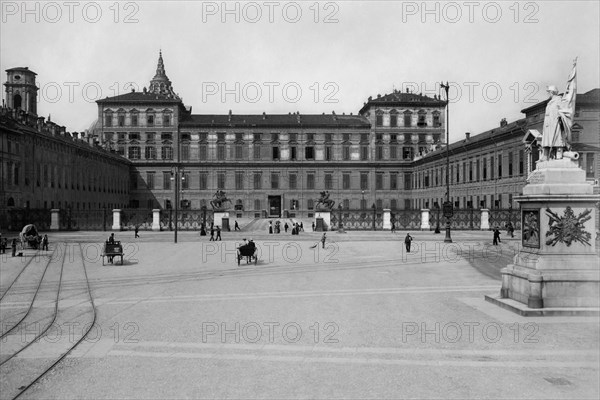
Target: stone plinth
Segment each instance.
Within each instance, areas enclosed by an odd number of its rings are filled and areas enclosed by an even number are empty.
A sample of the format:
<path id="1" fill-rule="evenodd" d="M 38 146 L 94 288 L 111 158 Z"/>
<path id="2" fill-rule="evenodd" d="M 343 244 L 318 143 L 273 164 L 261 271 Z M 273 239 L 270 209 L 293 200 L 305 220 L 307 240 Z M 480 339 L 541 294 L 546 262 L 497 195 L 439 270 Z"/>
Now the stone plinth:
<path id="1" fill-rule="evenodd" d="M 481 209 L 481 230 L 488 230 L 490 229 L 489 222 L 489 209 Z"/>
<path id="2" fill-rule="evenodd" d="M 121 229 L 121 209 L 113 209 L 113 219 L 112 230 L 115 231 L 120 231 Z"/>
<path id="3" fill-rule="evenodd" d="M 389 209 L 384 209 L 383 212 L 383 230 L 391 230 L 392 226 L 391 221 L 391 210 Z"/>
<path id="4" fill-rule="evenodd" d="M 152 231 L 160 231 L 160 209 L 153 209 L 153 216 Z"/>
<path id="5" fill-rule="evenodd" d="M 595 208 L 600 196 L 594 195 L 592 186 L 585 182 L 585 172 L 569 159 L 539 162 L 537 168 L 528 178 L 528 183 L 523 190 L 524 195 L 515 198 L 521 205 L 522 236 L 521 249 L 514 258 L 514 262 L 502 270 L 502 286 L 499 301 L 503 299 L 513 299 L 529 309 L 554 308 L 598 308 L 600 275 L 600 265 L 595 245 L 596 229 Z"/>
<path id="6" fill-rule="evenodd" d="M 58 209 L 51 209 L 51 219 L 50 230 L 52 231 L 56 231 L 60 229 L 60 220 L 59 216 L 60 214 L 60 210 Z"/>
<path id="7" fill-rule="evenodd" d="M 331 225 L 331 213 L 328 211 L 317 211 L 319 212 L 315 212 L 314 218 L 315 224 L 315 231 L 328 231 Z M 320 218 L 322 221 L 322 225 L 319 221 Z"/>
<path id="8" fill-rule="evenodd" d="M 229 218 L 229 212 L 223 211 L 215 211 L 214 214 L 213 222 L 215 226 L 220 226 L 223 230 L 223 218 L 225 218 L 228 222 Z"/>
<path id="9" fill-rule="evenodd" d="M 429 218 L 429 214 L 430 210 L 428 209 L 421 209 L 421 220 L 420 229 L 423 230 L 428 230 L 430 229 Z"/>

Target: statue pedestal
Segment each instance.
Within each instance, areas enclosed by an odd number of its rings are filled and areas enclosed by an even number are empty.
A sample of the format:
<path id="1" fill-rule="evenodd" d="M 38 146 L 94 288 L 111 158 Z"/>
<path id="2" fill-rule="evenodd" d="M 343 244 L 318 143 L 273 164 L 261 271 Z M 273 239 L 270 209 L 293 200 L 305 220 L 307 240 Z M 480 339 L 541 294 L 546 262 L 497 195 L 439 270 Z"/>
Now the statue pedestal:
<path id="1" fill-rule="evenodd" d="M 317 211 L 314 216 L 315 220 L 315 231 L 328 231 L 331 225 L 331 213 L 328 211 Z"/>
<path id="2" fill-rule="evenodd" d="M 215 226 L 220 226 L 222 230 L 227 231 L 229 219 L 229 212 L 223 211 L 215 211 L 213 214 L 213 222 Z M 227 223 L 227 227 L 223 227 L 223 219 L 225 219 Z"/>
<path id="3" fill-rule="evenodd" d="M 522 246 L 513 263 L 502 269 L 502 286 L 499 298 L 486 296 L 486 300 L 517 312 L 522 315 L 550 315 L 599 314 L 600 266 L 596 252 L 596 227 L 595 208 L 600 196 L 593 194 L 593 187 L 585 181 L 585 172 L 569 159 L 540 162 L 530 176 L 521 196 L 514 198 L 520 203 L 522 224 Z"/>

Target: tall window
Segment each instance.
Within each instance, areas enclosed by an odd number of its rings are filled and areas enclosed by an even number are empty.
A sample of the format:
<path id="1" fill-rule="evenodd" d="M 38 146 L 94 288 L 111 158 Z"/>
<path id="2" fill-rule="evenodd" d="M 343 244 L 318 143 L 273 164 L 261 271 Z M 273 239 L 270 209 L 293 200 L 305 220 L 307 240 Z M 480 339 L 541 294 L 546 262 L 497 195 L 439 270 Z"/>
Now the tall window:
<path id="1" fill-rule="evenodd" d="M 469 161 L 469 181 L 473 181 L 473 162 L 471 161 Z"/>
<path id="2" fill-rule="evenodd" d="M 586 178 L 594 178 L 595 176 L 594 170 L 596 169 L 594 167 L 595 163 L 595 157 L 594 153 L 586 153 Z"/>
<path id="3" fill-rule="evenodd" d="M 361 160 L 368 160 L 368 155 L 369 151 L 368 145 L 364 145 L 364 144 L 360 146 L 361 154 Z"/>
<path id="4" fill-rule="evenodd" d="M 259 199 L 255 199 L 254 202 L 254 209 L 257 210 L 261 210 L 261 200 Z"/>
<path id="5" fill-rule="evenodd" d="M 172 160 L 173 158 L 173 150 L 171 146 L 163 146 L 161 149 L 161 155 L 163 160 Z"/>
<path id="6" fill-rule="evenodd" d="M 328 161 L 332 159 L 332 155 L 333 151 L 332 150 L 332 146 L 326 146 L 325 149 L 325 160 L 329 160 Z"/>
<path id="7" fill-rule="evenodd" d="M 440 114 L 438 111 L 434 111 L 433 114 L 433 125 L 434 127 L 438 127 L 441 126 L 440 115 Z"/>
<path id="8" fill-rule="evenodd" d="M 314 160 L 314 147 L 310 146 L 306 146 L 308 147 L 305 147 L 305 159 L 308 160 Z"/>
<path id="9" fill-rule="evenodd" d="M 344 144 L 343 147 L 343 160 L 347 161 L 351 159 L 350 152 L 350 145 Z"/>
<path id="10" fill-rule="evenodd" d="M 392 144 L 389 148 L 390 152 L 390 159 L 394 160 L 397 159 L 397 152 L 398 146 Z"/>
<path id="11" fill-rule="evenodd" d="M 254 172 L 253 178 L 254 188 L 255 190 L 260 189 L 262 189 L 262 176 L 260 172 Z"/>
<path id="12" fill-rule="evenodd" d="M 390 174 L 390 190 L 396 190 L 398 189 L 397 180 L 397 173 L 393 172 L 391 173 Z"/>
<path id="13" fill-rule="evenodd" d="M 502 178 L 502 155 L 498 155 L 498 178 Z"/>
<path id="14" fill-rule="evenodd" d="M 367 190 L 369 189 L 368 184 L 368 173 L 364 172 L 361 172 L 360 175 L 360 186 L 361 190 Z"/>
<path id="15" fill-rule="evenodd" d="M 333 175 L 330 173 L 326 173 L 325 176 L 325 188 L 326 190 L 330 190 L 333 189 Z"/>
<path id="16" fill-rule="evenodd" d="M 125 114 L 123 113 L 119 113 L 117 119 L 119 128 L 125 126 Z"/>
<path id="17" fill-rule="evenodd" d="M 171 126 L 171 115 L 169 114 L 164 114 L 163 117 L 163 126 Z"/>
<path id="18" fill-rule="evenodd" d="M 146 118 L 146 122 L 147 126 L 153 126 L 154 124 L 154 115 L 152 114 L 148 114 Z"/>
<path id="19" fill-rule="evenodd" d="M 378 190 L 382 190 L 383 188 L 383 174 L 381 173 L 377 173 L 376 176 L 376 189 Z"/>
<path id="20" fill-rule="evenodd" d="M 155 173 L 153 172 L 147 172 L 146 175 L 146 182 L 147 188 L 151 190 L 155 188 L 155 182 L 154 177 L 155 179 Z"/>
<path id="21" fill-rule="evenodd" d="M 163 190 L 170 190 L 171 188 L 171 173 L 169 172 L 163 172 Z"/>
<path id="22" fill-rule="evenodd" d="M 279 189 L 279 174 L 275 172 L 272 172 L 271 175 L 271 189 Z"/>
<path id="23" fill-rule="evenodd" d="M 181 175 L 181 189 L 184 190 L 185 190 L 189 189 L 190 181 L 190 173 L 188 172 L 183 172 Z"/>
<path id="24" fill-rule="evenodd" d="M 132 160 L 136 160 L 140 159 L 140 147 L 136 146 L 130 146 L 128 150 L 128 158 Z"/>
<path id="25" fill-rule="evenodd" d="M 184 160 L 189 160 L 190 158 L 190 145 L 188 144 L 182 144 L 181 147 L 181 159 Z"/>
<path id="26" fill-rule="evenodd" d="M 482 161 L 482 166 L 483 170 L 482 173 L 483 177 L 482 177 L 484 181 L 487 180 L 487 159 L 485 156 Z"/>
<path id="27" fill-rule="evenodd" d="M 348 173 L 344 173 L 343 176 L 343 189 L 346 190 L 350 189 L 350 174 Z"/>
<path id="28" fill-rule="evenodd" d="M 397 127 L 397 115 L 396 111 L 391 111 L 390 114 L 390 127 Z"/>
<path id="29" fill-rule="evenodd" d="M 379 111 L 378 111 L 376 115 L 376 126 L 383 126 L 383 112 Z"/>
<path id="30" fill-rule="evenodd" d="M 222 189 L 226 188 L 226 173 L 224 172 L 218 172 L 217 175 L 217 183 L 218 189 Z"/>
<path id="31" fill-rule="evenodd" d="M 112 125 L 112 112 L 106 112 L 104 118 L 104 126 L 107 127 L 111 127 Z"/>
<path id="32" fill-rule="evenodd" d="M 244 172 L 242 171 L 236 171 L 235 176 L 235 184 L 236 190 L 243 190 L 244 188 Z"/>
<path id="33" fill-rule="evenodd" d="M 208 158 L 208 145 L 206 144 L 200 144 L 199 147 L 199 160 L 207 160 Z"/>
<path id="34" fill-rule="evenodd" d="M 144 156 L 146 159 L 147 160 L 156 160 L 156 147 L 152 146 L 146 146 L 145 150 L 144 151 Z"/>
<path id="35" fill-rule="evenodd" d="M 253 158 L 256 160 L 260 160 L 261 158 L 261 146 L 259 143 L 255 143 L 253 146 Z"/>
<path id="36" fill-rule="evenodd" d="M 226 145 L 223 143 L 219 143 L 217 146 L 217 160 L 218 160 L 222 161 L 226 159 Z"/>
<path id="37" fill-rule="evenodd" d="M 411 147 L 405 146 L 407 147 L 403 147 L 403 159 L 406 160 L 412 160 L 414 152 L 413 147 Z"/>
<path id="38" fill-rule="evenodd" d="M 138 113 L 136 112 L 132 112 L 131 115 L 131 126 L 138 126 Z"/>
<path id="39" fill-rule="evenodd" d="M 279 155 L 279 147 L 277 146 L 273 146 L 272 149 L 272 159 L 275 160 L 279 160 L 280 156 Z"/>
<path id="40" fill-rule="evenodd" d="M 376 159 L 379 160 L 383 160 L 383 145 L 377 145 L 376 148 Z"/>
<path id="41" fill-rule="evenodd" d="M 412 114 L 410 111 L 407 111 L 403 113 L 404 118 L 404 126 L 406 127 L 410 127 L 412 124 Z"/>
<path id="42" fill-rule="evenodd" d="M 519 150 L 519 175 L 523 175 L 524 173 L 524 152 L 523 150 Z"/>
<path id="43" fill-rule="evenodd" d="M 426 119 L 426 112 L 424 111 L 419 111 L 418 116 L 418 124 L 416 124 L 420 127 L 425 127 L 427 126 Z"/>
<path id="44" fill-rule="evenodd" d="M 511 177 L 513 176 L 513 154 L 514 153 L 510 152 L 508 154 L 508 176 Z"/>
<path id="45" fill-rule="evenodd" d="M 235 157 L 238 161 L 239 160 L 243 159 L 243 145 L 241 144 L 236 144 L 235 147 Z"/>
<path id="46" fill-rule="evenodd" d="M 297 159 L 297 148 L 296 146 L 292 146 L 290 149 L 290 156 L 292 161 L 298 160 Z"/>
<path id="47" fill-rule="evenodd" d="M 289 179 L 289 189 L 293 190 L 297 189 L 297 174 L 295 173 L 290 173 L 289 176 L 288 181 Z"/>
<path id="48" fill-rule="evenodd" d="M 200 171 L 199 180 L 199 189 L 202 190 L 207 190 L 208 188 L 208 172 L 206 171 Z"/>
<path id="49" fill-rule="evenodd" d="M 494 179 L 495 162 L 494 164 L 495 157 L 494 156 L 490 156 L 490 179 Z"/>
<path id="50" fill-rule="evenodd" d="M 310 190 L 314 190 L 315 188 L 315 177 L 314 173 L 307 173 L 307 189 Z"/>

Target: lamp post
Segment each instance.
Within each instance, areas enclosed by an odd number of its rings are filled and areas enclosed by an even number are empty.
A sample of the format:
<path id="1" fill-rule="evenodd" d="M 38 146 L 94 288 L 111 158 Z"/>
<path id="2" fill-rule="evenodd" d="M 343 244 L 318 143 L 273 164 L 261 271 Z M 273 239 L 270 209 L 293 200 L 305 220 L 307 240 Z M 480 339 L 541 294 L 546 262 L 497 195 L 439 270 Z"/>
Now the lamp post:
<path id="1" fill-rule="evenodd" d="M 363 190 L 360 192 L 362 193 L 362 197 L 361 208 L 366 208 L 366 206 L 364 202 L 365 199 L 364 198 L 365 191 Z"/>
<path id="2" fill-rule="evenodd" d="M 375 203 L 372 204 L 373 214 L 373 231 L 377 230 L 376 229 L 376 208 Z"/>
<path id="3" fill-rule="evenodd" d="M 183 167 L 179 167 L 178 165 L 174 165 L 171 170 L 171 180 L 175 180 L 175 194 L 174 203 L 175 201 L 174 216 L 175 225 L 174 232 L 174 243 L 178 243 L 178 214 L 180 198 L 180 180 L 184 180 L 185 178 L 183 175 Z"/>
<path id="4" fill-rule="evenodd" d="M 338 206 L 339 214 L 338 233 L 345 233 L 345 231 L 343 227 L 342 214 L 342 205 L 341 202 Z"/>
<path id="5" fill-rule="evenodd" d="M 443 205 L 443 211 L 446 218 L 446 233 L 444 241 L 446 243 L 452 243 L 450 221 L 453 215 L 453 206 L 450 200 L 450 186 L 449 181 L 450 177 L 449 172 L 449 95 L 448 97 L 449 89 L 449 85 L 448 81 L 444 86 L 443 82 L 439 85 L 445 90 L 446 96 L 446 164 L 446 201 Z"/>

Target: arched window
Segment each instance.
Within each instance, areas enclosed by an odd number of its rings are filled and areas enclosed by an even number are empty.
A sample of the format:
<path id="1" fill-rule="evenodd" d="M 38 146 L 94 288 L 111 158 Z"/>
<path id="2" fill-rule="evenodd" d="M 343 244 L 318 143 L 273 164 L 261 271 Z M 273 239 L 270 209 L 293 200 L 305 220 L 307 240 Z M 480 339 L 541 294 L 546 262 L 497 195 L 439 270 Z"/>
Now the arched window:
<path id="1" fill-rule="evenodd" d="M 13 105 L 15 109 L 18 109 L 22 107 L 22 98 L 20 94 L 15 94 L 13 98 Z"/>
<path id="2" fill-rule="evenodd" d="M 8 197 L 7 203 L 7 207 L 14 207 L 15 205 L 15 203 L 14 198 L 10 197 L 9 199 Z"/>

